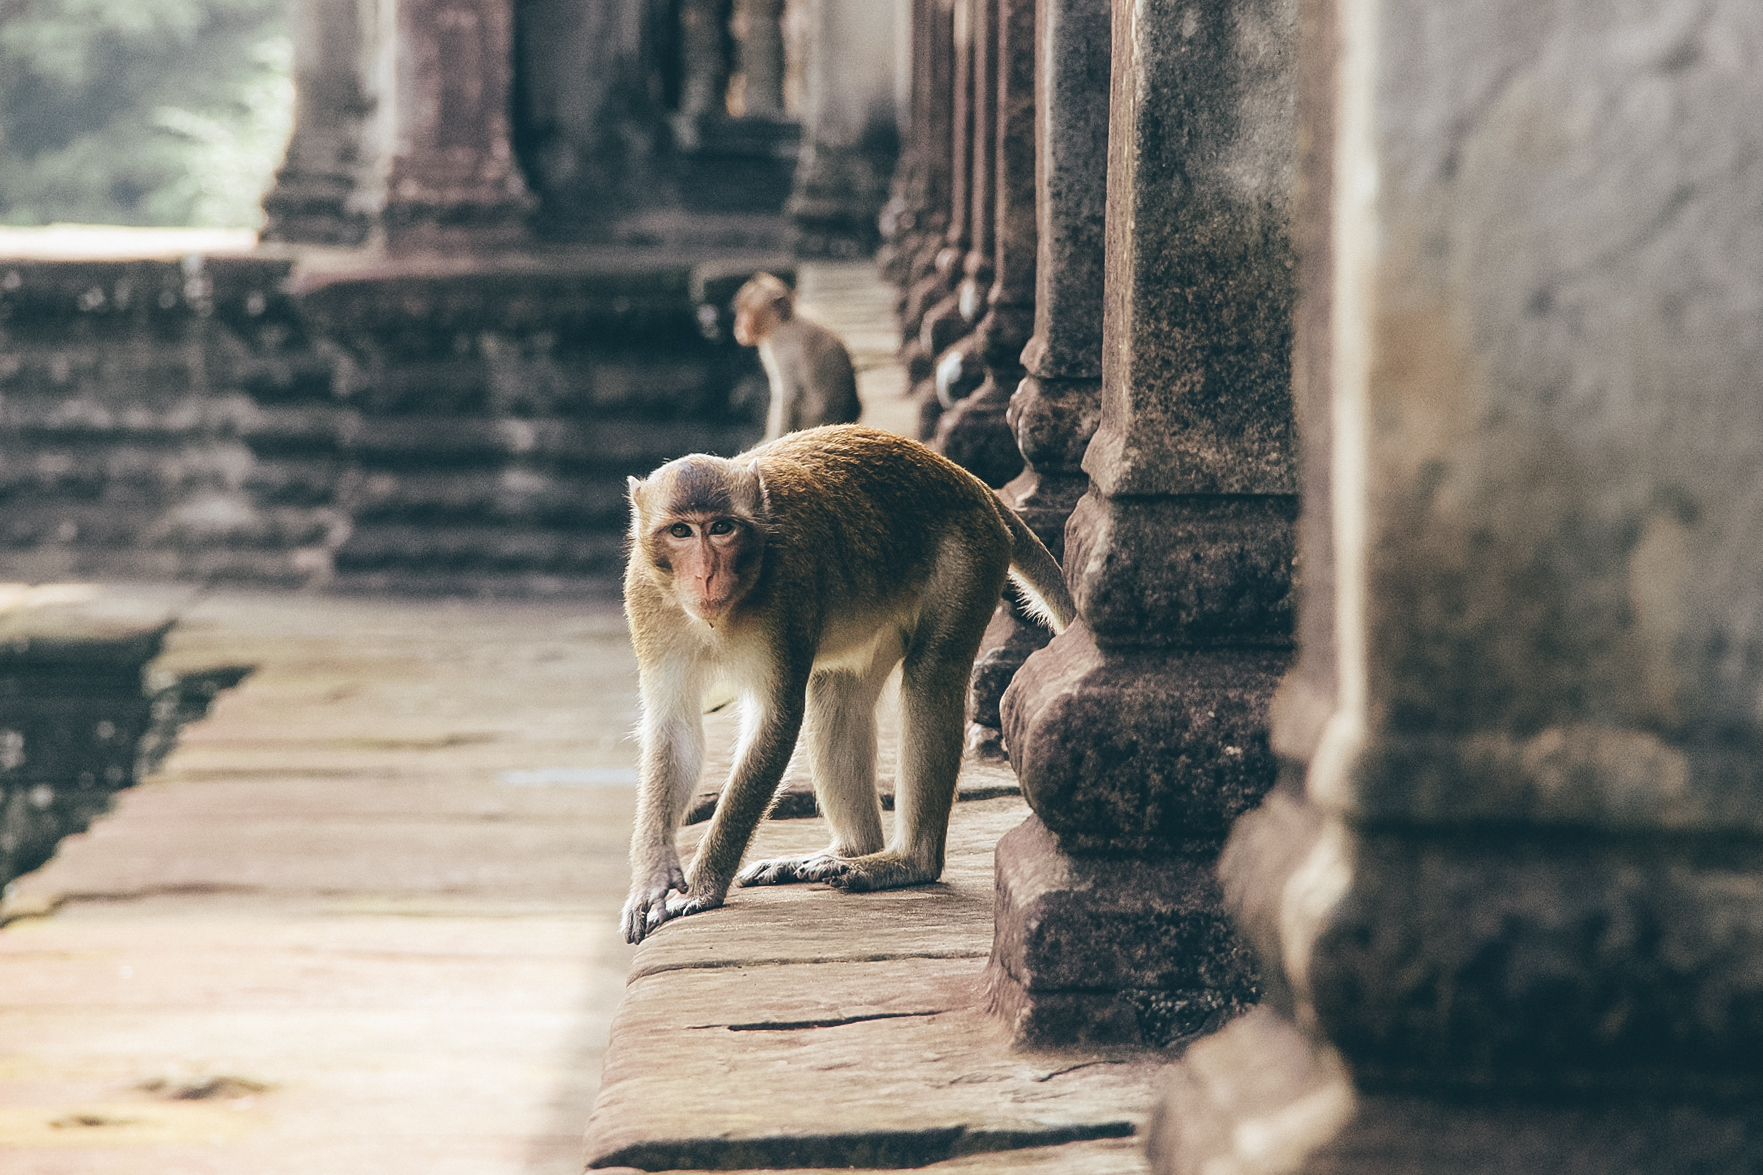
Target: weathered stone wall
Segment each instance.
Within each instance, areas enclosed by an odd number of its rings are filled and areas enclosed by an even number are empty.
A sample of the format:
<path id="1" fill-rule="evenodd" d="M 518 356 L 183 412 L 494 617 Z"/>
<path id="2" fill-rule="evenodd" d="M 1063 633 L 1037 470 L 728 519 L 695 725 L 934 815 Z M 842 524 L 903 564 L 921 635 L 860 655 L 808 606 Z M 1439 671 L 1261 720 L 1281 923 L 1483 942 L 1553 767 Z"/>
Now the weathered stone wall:
<path id="1" fill-rule="evenodd" d="M 343 467 L 331 398 L 332 366 L 315 345 L 285 291 L 291 263 L 283 259 L 190 257 L 179 260 L 93 261 L 0 261 L 0 490 L 5 505 L 0 555 L 7 579 L 49 579 L 85 575 L 106 567 L 114 574 L 161 579 L 241 578 L 276 583 L 302 582 L 328 569 L 328 554 L 347 528 L 335 503 Z"/>
<path id="2" fill-rule="evenodd" d="M 716 311 L 745 274 L 670 262 L 493 261 L 464 265 L 380 263 L 297 275 L 289 257 L 244 256 L 125 262 L 0 262 L 0 491 L 6 506 L 0 564 L 7 578 L 35 580 L 88 576 L 305 584 L 342 576 L 405 586 L 542 585 L 544 579 L 610 573 L 622 562 L 623 479 L 694 448 L 734 453 L 758 435 L 753 358 L 717 330 Z"/>

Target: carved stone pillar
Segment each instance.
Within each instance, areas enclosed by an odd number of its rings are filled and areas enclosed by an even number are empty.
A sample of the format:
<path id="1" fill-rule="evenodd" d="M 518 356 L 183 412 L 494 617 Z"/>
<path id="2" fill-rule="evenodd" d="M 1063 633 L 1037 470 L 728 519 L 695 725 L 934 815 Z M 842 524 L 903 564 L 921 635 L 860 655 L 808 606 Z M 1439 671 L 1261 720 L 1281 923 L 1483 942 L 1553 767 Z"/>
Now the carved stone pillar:
<path id="1" fill-rule="evenodd" d="M 974 331 L 985 313 L 994 269 L 995 177 L 997 132 L 997 32 L 1000 0 L 971 0 L 969 31 L 971 39 L 970 82 L 971 127 L 968 165 L 966 255 L 949 259 L 946 270 L 954 286 L 951 296 L 926 315 L 921 331 L 921 343 L 934 360 L 935 404 L 928 404 L 927 426 L 959 400 L 973 393 L 984 381 L 985 369 Z M 926 429 L 934 447 L 937 443 L 935 427 Z"/>
<path id="2" fill-rule="evenodd" d="M 678 17 L 681 71 L 680 102 L 674 121 L 674 139 L 680 149 L 690 151 L 699 147 L 704 122 L 727 117 L 726 97 L 730 74 L 724 0 L 680 0 Z"/>
<path id="3" fill-rule="evenodd" d="M 934 396 L 933 370 L 935 359 L 945 341 L 955 338 L 941 323 L 957 321 L 959 312 L 953 293 L 960 280 L 971 225 L 970 198 L 973 112 L 973 8 L 981 0 L 951 0 L 950 37 L 952 71 L 950 133 L 950 203 L 946 233 L 941 243 L 926 243 L 932 254 L 930 271 L 909 289 L 902 315 L 903 336 L 907 341 L 903 355 L 915 396 L 928 413 L 928 425 L 921 435 L 928 440 L 941 409 Z"/>
<path id="4" fill-rule="evenodd" d="M 992 189 L 993 281 L 986 296 L 986 311 L 974 330 L 973 351 L 985 369 L 982 385 L 940 419 L 934 446 L 993 486 L 1002 486 L 1021 471 L 1024 462 L 1006 415 L 1011 396 L 1024 373 L 1020 357 L 1033 328 L 1036 260 L 1035 65 L 1035 0 L 997 0 L 993 66 L 997 81 L 994 99 Z"/>
<path id="5" fill-rule="evenodd" d="M 386 15 L 391 31 L 380 44 L 379 82 L 385 173 L 380 218 L 389 246 L 398 249 L 494 248 L 520 241 L 533 201 L 513 157 L 509 127 L 512 31 L 511 0 L 386 0 Z"/>
<path id="6" fill-rule="evenodd" d="M 808 256 L 859 256 L 872 254 L 879 242 L 878 216 L 887 196 L 887 186 L 898 150 L 896 7 L 904 0 L 813 0 L 810 9 L 811 34 L 808 40 L 801 154 L 787 212 L 797 231 L 797 251 Z"/>
<path id="7" fill-rule="evenodd" d="M 740 31 L 738 43 L 738 64 L 743 79 L 742 94 L 743 116 L 751 118 L 781 119 L 784 114 L 785 49 L 782 28 L 783 0 L 738 0 L 736 10 Z"/>
<path id="8" fill-rule="evenodd" d="M 1290 770 L 1275 795 L 1234 830 L 1222 869 L 1232 904 L 1264 963 L 1271 1004 L 1187 1053 L 1156 1131 L 1153 1165 L 1165 1172 L 1751 1171 L 1763 1168 L 1763 758 L 1763 418 L 1757 414 L 1763 239 L 1758 233 L 1763 94 L 1743 62 L 1763 44 L 1763 12 L 1742 0 L 1629 9 L 1580 0 L 1516 9 L 1480 2 L 1440 6 L 1397 0 L 1305 0 L 1299 383 L 1305 502 L 1302 661 L 1279 692 L 1274 736 Z M 1284 1122 L 1278 1145 L 1250 1155 L 1245 1138 Z"/>
<path id="9" fill-rule="evenodd" d="M 911 0 L 911 106 L 908 137 L 894 178 L 893 193 L 880 221 L 885 244 L 882 263 L 885 276 L 900 288 L 902 310 L 912 285 L 934 270 L 934 254 L 947 227 L 952 90 L 951 0 Z"/>
<path id="10" fill-rule="evenodd" d="M 1033 336 L 1020 357 L 1027 371 L 1010 399 L 1009 422 L 1027 467 L 1004 489 L 1004 495 L 1055 554 L 1062 557 L 1066 521 L 1089 482 L 1080 462 L 1099 419 L 1110 55 L 1110 0 L 1040 0 L 1036 17 L 1040 42 L 1032 140 L 1040 172 L 1035 197 L 1037 216 Z M 982 645 L 970 692 L 970 742 L 977 750 L 1002 749 L 998 706 L 1003 692 L 1026 657 L 1050 639 L 1044 626 L 1022 621 L 1008 605 L 1000 607 Z"/>
<path id="11" fill-rule="evenodd" d="M 1000 0 L 977 0 L 972 9 L 972 124 L 968 213 L 971 223 L 968 235 L 968 252 L 962 263 L 962 279 L 957 292 L 962 316 L 971 331 L 984 314 L 994 267 L 995 177 L 998 109 L 997 104 L 997 35 Z"/>
<path id="12" fill-rule="evenodd" d="M 1252 959 L 1230 928 L 1211 869 L 1233 819 L 1256 804 L 1275 781 L 1267 730 L 1268 701 L 1289 657 L 1295 485 L 1289 366 L 1292 283 L 1286 218 L 1292 174 L 1294 5 L 1288 0 L 1252 0 L 1177 8 L 1151 0 L 1114 2 L 1101 421 L 1082 463 L 1092 482 L 1067 525 L 1064 559 L 1081 622 L 1027 659 L 1002 701 L 1005 743 L 1035 817 L 998 844 L 997 938 L 989 973 L 995 1005 L 1025 1042 L 1180 1041 L 1216 1028 L 1258 998 Z"/>
<path id="13" fill-rule="evenodd" d="M 266 218 L 263 240 L 340 245 L 361 244 L 373 225 L 359 193 L 369 163 L 363 138 L 364 122 L 374 106 L 367 79 L 369 68 L 369 30 L 359 0 L 296 0 L 291 11 L 294 47 L 295 117 L 285 157 L 263 202 Z"/>

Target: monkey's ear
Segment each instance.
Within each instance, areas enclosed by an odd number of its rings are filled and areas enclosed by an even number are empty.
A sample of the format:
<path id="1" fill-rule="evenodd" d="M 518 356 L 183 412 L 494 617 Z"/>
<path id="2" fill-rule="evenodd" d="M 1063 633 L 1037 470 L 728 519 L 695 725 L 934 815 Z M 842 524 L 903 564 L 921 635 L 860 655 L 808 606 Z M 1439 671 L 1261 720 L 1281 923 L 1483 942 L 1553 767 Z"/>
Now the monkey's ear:
<path id="1" fill-rule="evenodd" d="M 747 464 L 747 472 L 751 474 L 758 486 L 758 500 L 761 511 L 769 518 L 770 510 L 769 493 L 761 471 L 758 459 L 754 458 Z"/>

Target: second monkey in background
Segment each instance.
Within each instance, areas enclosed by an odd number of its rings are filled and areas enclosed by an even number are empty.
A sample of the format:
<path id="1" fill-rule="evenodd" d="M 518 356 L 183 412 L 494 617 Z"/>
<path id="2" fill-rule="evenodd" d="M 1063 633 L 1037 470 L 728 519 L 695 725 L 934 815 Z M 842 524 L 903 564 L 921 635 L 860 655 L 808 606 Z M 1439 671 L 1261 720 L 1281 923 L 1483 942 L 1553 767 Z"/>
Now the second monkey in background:
<path id="1" fill-rule="evenodd" d="M 770 441 L 791 432 L 825 425 L 857 422 L 861 410 L 852 360 L 842 341 L 830 329 L 797 315 L 793 291 L 778 277 L 761 272 L 744 284 L 734 297 L 734 337 L 742 346 L 756 346 L 771 388 L 765 436 Z"/>

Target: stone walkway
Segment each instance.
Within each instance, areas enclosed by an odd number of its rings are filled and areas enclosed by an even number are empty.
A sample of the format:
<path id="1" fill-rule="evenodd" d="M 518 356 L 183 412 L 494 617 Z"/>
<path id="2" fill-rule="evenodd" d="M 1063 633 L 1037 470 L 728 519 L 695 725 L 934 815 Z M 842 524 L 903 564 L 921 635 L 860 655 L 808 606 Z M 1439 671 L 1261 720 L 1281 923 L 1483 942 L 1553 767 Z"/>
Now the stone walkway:
<path id="1" fill-rule="evenodd" d="M 1007 770 L 968 765 L 940 884 L 883 894 L 843 895 L 820 885 L 736 891 L 724 909 L 666 926 L 633 953 L 617 934 L 634 789 L 634 665 L 615 598 L 498 603 L 231 593 L 210 593 L 187 606 L 162 661 L 173 672 L 248 664 L 256 670 L 185 733 L 163 770 L 6 895 L 0 941 L 0 1170 L 9 1175 L 564 1175 L 587 1162 L 661 1169 L 920 1167 L 940 1172 L 1069 1171 L 1114 1175 L 1145 1170 L 1137 1141 L 1161 1055 L 1012 1052 L 984 1011 L 980 979 L 991 941 L 992 845 L 1027 814 Z M 885 329 L 888 292 L 864 266 L 809 266 L 802 273 L 802 304 L 851 340 L 870 422 L 902 429 L 914 420 Z M 762 828 L 754 853 L 824 844 L 821 820 L 775 820 Z"/>
<path id="2" fill-rule="evenodd" d="M 616 929 L 634 793 L 634 664 L 615 601 L 484 605 L 223 593 L 196 603 L 171 635 L 165 663 L 176 670 L 251 663 L 258 669 L 185 735 L 160 774 L 121 796 L 115 811 L 12 889 L 9 909 L 53 911 L 0 929 L 0 1170 L 10 1175 L 454 1175 L 576 1172 L 607 1030 L 630 960 Z"/>

